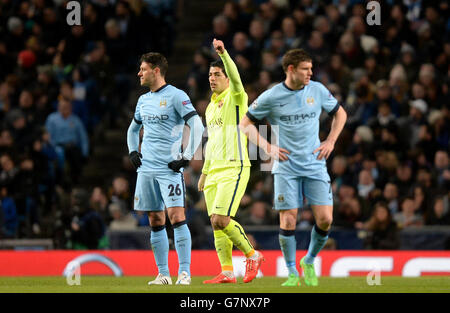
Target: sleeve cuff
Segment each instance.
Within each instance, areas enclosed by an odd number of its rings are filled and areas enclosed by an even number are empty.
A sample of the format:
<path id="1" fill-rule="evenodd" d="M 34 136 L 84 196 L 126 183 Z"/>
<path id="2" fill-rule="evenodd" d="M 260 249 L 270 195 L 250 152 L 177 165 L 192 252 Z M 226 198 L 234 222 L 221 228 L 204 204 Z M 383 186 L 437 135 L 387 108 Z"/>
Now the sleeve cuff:
<path id="1" fill-rule="evenodd" d="M 135 117 L 133 118 L 136 123 L 140 125 L 142 124 L 142 121 L 137 120 Z"/>
<path id="2" fill-rule="evenodd" d="M 259 120 L 255 117 L 248 111 L 247 110 L 246 116 L 254 123 L 258 123 L 262 121 Z"/>
<path id="3" fill-rule="evenodd" d="M 329 112 L 328 113 L 329 116 L 334 116 L 334 115 L 338 110 L 340 106 L 340 105 L 338 102 L 335 107 Z"/>
<path id="4" fill-rule="evenodd" d="M 188 113 L 184 116 L 183 117 L 184 121 L 186 122 L 193 116 L 198 115 L 196 111 L 192 111 Z"/>

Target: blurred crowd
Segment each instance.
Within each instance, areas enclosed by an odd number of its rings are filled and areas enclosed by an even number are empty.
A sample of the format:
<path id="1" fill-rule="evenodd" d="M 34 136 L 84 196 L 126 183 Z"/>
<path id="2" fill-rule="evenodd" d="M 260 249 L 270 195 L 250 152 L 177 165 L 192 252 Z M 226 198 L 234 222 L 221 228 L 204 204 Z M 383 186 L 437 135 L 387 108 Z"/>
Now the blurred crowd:
<path id="1" fill-rule="evenodd" d="M 55 248 L 82 246 L 92 248 L 104 244 L 105 231 L 112 219 L 105 217 L 102 210 L 105 196 L 108 204 L 116 203 L 116 189 L 124 188 L 118 180 L 105 181 L 105 185 L 90 190 L 80 182 L 83 169 L 92 157 L 97 129 L 114 129 L 128 104 L 129 95 L 136 82 L 136 72 L 140 55 L 151 50 L 171 55 L 175 36 L 176 1 L 140 0 L 102 0 L 78 1 L 81 5 L 80 17 L 81 25 L 68 25 L 67 16 L 70 10 L 66 9 L 67 1 L 37 0 L 0 0 L 0 238 L 55 238 Z M 115 216 L 121 212 L 115 204 L 108 216 Z M 120 204 L 119 209 L 130 212 L 132 208 Z"/>
<path id="2" fill-rule="evenodd" d="M 303 48 L 313 56 L 313 80 L 323 82 L 347 111 L 348 121 L 328 162 L 335 202 L 333 226 L 366 232 L 366 247 L 374 249 L 399 248 L 398 230 L 427 225 L 450 225 L 450 167 L 449 163 L 450 109 L 449 93 L 450 35 L 449 7 L 447 1 L 380 1 L 381 25 L 367 25 L 366 1 L 348 0 L 238 0 L 226 2 L 221 12 L 211 18 L 212 26 L 195 54 L 184 86 L 178 86 L 187 92 L 203 120 L 210 95 L 208 77 L 209 63 L 217 57 L 211 45 L 213 37 L 222 40 L 238 66 L 250 103 L 262 92 L 285 78 L 280 63 L 283 53 L 292 48 Z M 159 51 L 170 57 L 175 39 L 176 1 L 140 0 L 113 1 L 97 0 L 82 2 L 82 25 L 69 27 L 66 22 L 66 2 L 39 0 L 0 0 L 0 199 L 0 237 L 15 238 L 53 237 L 57 248 L 100 248 L 108 246 L 105 230 L 125 230 L 148 226 L 148 217 L 133 210 L 133 197 L 136 175 L 125 156 L 116 176 L 105 184 L 88 190 L 78 185 L 83 166 L 89 161 L 94 130 L 105 119 L 113 127 L 136 81 L 135 76 L 139 54 L 150 51 Z M 254 155 L 250 180 L 236 219 L 243 225 L 278 225 L 278 217 L 273 210 L 273 179 L 270 173 L 270 161 L 251 144 L 248 151 Z M 206 243 L 205 228 L 209 223 L 203 196 L 196 188 L 203 164 L 200 150 L 184 173 L 187 193 L 186 212 L 193 239 L 193 248 L 200 248 Z M 314 224 L 312 211 L 307 203 L 299 215 L 298 229 L 307 229 Z M 321 139 L 326 138 L 332 120 L 325 114 L 321 118 Z M 41 230 L 46 215 L 51 226 Z"/>
<path id="3" fill-rule="evenodd" d="M 208 79 L 209 63 L 217 57 L 211 45 L 213 37 L 222 40 L 238 66 L 250 103 L 262 92 L 284 79 L 280 61 L 286 51 L 293 48 L 303 48 L 313 57 L 313 80 L 322 82 L 338 100 L 348 113 L 348 121 L 328 162 L 334 196 L 334 226 L 365 231 L 369 235 L 366 242 L 368 248 L 398 248 L 398 230 L 426 225 L 450 225 L 450 165 L 449 161 L 450 111 L 449 85 L 450 79 L 450 32 L 449 5 L 447 1 L 380 1 L 381 25 L 370 26 L 367 22 L 366 1 L 348 0 L 313 1 L 309 0 L 280 0 L 260 1 L 227 1 L 220 13 L 212 19 L 212 28 L 195 54 L 185 87 L 203 118 L 210 96 Z M 262 165 L 267 165 L 263 156 L 252 162 L 251 179 L 237 216 L 244 225 L 277 225 L 278 221 L 272 210 L 272 178 L 269 171 L 261 171 Z M 307 203 L 299 215 L 298 228 L 309 227 L 314 224 L 312 211 Z M 327 136 L 331 120 L 325 113 L 321 118 L 321 140 Z M 194 188 L 199 171 L 185 181 Z M 196 208 L 204 209 L 204 203 L 200 198 Z"/>

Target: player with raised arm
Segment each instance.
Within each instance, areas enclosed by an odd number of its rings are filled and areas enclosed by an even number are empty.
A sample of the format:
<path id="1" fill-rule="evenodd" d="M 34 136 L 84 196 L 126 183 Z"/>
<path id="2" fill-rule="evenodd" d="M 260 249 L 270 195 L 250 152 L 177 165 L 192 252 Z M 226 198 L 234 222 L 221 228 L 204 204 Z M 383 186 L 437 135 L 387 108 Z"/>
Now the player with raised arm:
<path id="1" fill-rule="evenodd" d="M 161 285 L 172 284 L 168 264 L 169 243 L 165 226 L 166 222 L 165 207 L 174 230 L 174 240 L 179 263 L 178 276 L 176 284 L 189 285 L 191 281 L 190 273 L 191 251 L 191 234 L 186 223 L 185 210 L 185 186 L 182 169 L 188 165 L 201 141 L 204 128 L 202 123 L 187 94 L 181 90 L 166 83 L 165 76 L 168 66 L 167 60 L 162 54 L 150 52 L 142 56 L 138 75 L 142 86 L 150 87 L 150 91 L 140 96 L 137 102 L 134 117 L 128 129 L 127 140 L 130 160 L 138 173 L 134 201 L 134 210 L 147 211 L 151 228 L 151 236 L 150 240 L 158 270 L 158 274 L 155 280 L 149 282 L 149 285 Z M 186 122 L 190 129 L 189 142 L 185 151 L 181 154 L 183 128 Z M 142 126 L 144 130 L 143 139 L 139 153 L 139 134 Z"/>
<path id="2" fill-rule="evenodd" d="M 326 160 L 334 149 L 334 145 L 346 122 L 347 114 L 328 90 L 319 82 L 311 81 L 312 71 L 312 59 L 303 49 L 292 49 L 283 56 L 282 65 L 286 75 L 285 80 L 262 93 L 252 104 L 240 123 L 240 128 L 252 142 L 263 148 L 268 155 L 275 159 L 272 171 L 274 175 L 274 208 L 279 211 L 280 223 L 279 242 L 289 273 L 288 280 L 282 286 L 300 286 L 300 278 L 296 266 L 296 244 L 295 233 L 298 209 L 303 207 L 303 197 L 312 208 L 315 220 L 307 255 L 301 259 L 300 266 L 304 272 L 306 286 L 317 286 L 318 282 L 313 265 L 315 258 L 327 241 L 333 214 L 333 200 L 329 174 L 326 165 Z M 279 141 L 278 145 L 268 143 L 259 133 L 254 124 L 266 117 L 271 125 L 277 125 Z M 330 133 L 324 142 L 319 141 L 319 118 L 323 109 L 333 118 Z"/>
<path id="3" fill-rule="evenodd" d="M 241 81 L 237 67 L 226 50 L 222 41 L 214 39 L 213 45 L 221 60 L 216 61 L 210 64 L 209 77 L 210 86 L 213 93 L 205 114 L 208 132 L 208 139 L 205 156 L 205 161 L 198 184 L 198 190 L 204 192 L 208 213 L 214 233 L 214 241 L 222 271 L 219 275 L 210 280 L 203 281 L 205 284 L 228 283 L 237 283 L 233 272 L 232 255 L 233 244 L 246 255 L 246 271 L 243 279 L 245 283 L 251 282 L 256 276 L 263 259 L 262 253 L 254 249 L 247 237 L 241 225 L 232 218 L 236 213 L 247 186 L 250 170 L 250 163 L 247 150 L 247 139 L 244 134 L 240 132 L 238 125 L 240 120 L 248 110 L 248 98 Z"/>

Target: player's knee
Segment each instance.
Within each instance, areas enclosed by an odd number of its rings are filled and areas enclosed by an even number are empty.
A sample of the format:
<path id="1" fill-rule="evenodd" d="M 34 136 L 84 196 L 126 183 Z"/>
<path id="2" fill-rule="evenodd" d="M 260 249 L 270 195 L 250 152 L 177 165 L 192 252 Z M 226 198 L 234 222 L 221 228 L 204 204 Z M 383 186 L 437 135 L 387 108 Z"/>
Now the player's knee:
<path id="1" fill-rule="evenodd" d="M 178 211 L 174 211 L 176 212 L 171 212 L 169 215 L 168 213 L 169 219 L 172 225 L 179 223 L 185 220 L 186 220 L 184 212 Z"/>
<path id="2" fill-rule="evenodd" d="M 323 217 L 316 221 L 317 226 L 321 229 L 325 231 L 328 231 L 331 227 L 332 221 L 332 217 L 330 216 L 326 216 L 328 217 Z"/>
<path id="3" fill-rule="evenodd" d="M 223 230 L 229 223 L 229 217 L 217 215 L 213 214 L 211 217 L 211 223 L 214 230 Z"/>
<path id="4" fill-rule="evenodd" d="M 165 225 L 165 216 L 163 216 L 155 214 L 149 214 L 148 216 L 149 218 L 149 222 L 152 227 L 160 226 Z"/>
<path id="5" fill-rule="evenodd" d="M 284 215 L 280 215 L 280 228 L 288 230 L 293 229 L 295 229 L 296 225 L 296 215 L 290 214 L 282 214 Z"/>

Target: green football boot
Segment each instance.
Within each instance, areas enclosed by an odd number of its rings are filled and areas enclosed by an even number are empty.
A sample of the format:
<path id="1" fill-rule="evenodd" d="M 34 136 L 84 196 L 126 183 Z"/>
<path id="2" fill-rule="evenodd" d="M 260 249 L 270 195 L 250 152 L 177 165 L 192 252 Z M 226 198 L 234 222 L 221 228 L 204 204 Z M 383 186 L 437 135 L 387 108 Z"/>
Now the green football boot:
<path id="1" fill-rule="evenodd" d="M 300 266 L 302 269 L 304 274 L 305 284 L 308 286 L 318 286 L 318 280 L 315 272 L 314 265 L 315 264 L 306 264 L 304 261 L 305 257 L 303 257 L 300 262 Z"/>
<path id="2" fill-rule="evenodd" d="M 299 286 L 301 285 L 300 281 L 300 277 L 295 275 L 296 274 L 291 273 L 288 277 L 287 281 L 286 281 L 280 285 L 283 286 L 292 287 Z"/>

